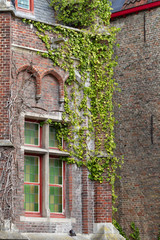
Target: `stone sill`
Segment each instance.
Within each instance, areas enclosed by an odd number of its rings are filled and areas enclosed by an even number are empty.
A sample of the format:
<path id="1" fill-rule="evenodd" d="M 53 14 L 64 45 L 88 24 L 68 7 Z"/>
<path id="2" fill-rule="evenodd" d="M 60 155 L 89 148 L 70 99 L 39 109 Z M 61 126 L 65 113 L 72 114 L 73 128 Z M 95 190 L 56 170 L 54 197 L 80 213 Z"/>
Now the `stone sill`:
<path id="1" fill-rule="evenodd" d="M 32 119 L 46 121 L 44 120 L 50 119 L 54 121 L 62 121 L 62 113 L 60 112 L 54 112 L 51 114 L 43 114 L 45 115 L 36 113 L 28 112 L 26 113 L 21 114 L 27 119 Z"/>
<path id="2" fill-rule="evenodd" d="M 36 18 L 33 13 L 29 12 L 26 12 L 22 10 L 14 10 L 14 13 L 16 17 L 24 19 L 36 20 Z"/>
<path id="3" fill-rule="evenodd" d="M 26 240 L 28 239 L 33 240 L 47 240 L 45 239 L 50 240 L 87 240 L 91 239 L 91 234 L 90 236 L 85 234 L 86 235 L 82 234 L 76 234 L 78 235 L 71 237 L 72 236 L 68 236 L 70 235 L 66 233 L 21 233 L 21 234 L 25 239 Z"/>
<path id="4" fill-rule="evenodd" d="M 34 147 L 24 146 L 22 146 L 21 149 L 23 149 L 25 153 L 32 153 L 43 154 L 47 153 L 57 156 L 69 156 L 69 153 L 64 151 L 60 151 L 55 149 L 46 149 Z"/>
<path id="5" fill-rule="evenodd" d="M 14 147 L 10 140 L 0 140 L 0 147 Z"/>
<path id="6" fill-rule="evenodd" d="M 30 217 L 20 216 L 20 221 L 29 222 L 45 222 L 62 223 L 60 222 L 65 223 L 76 223 L 76 219 L 74 218 L 53 218 L 37 217 Z"/>

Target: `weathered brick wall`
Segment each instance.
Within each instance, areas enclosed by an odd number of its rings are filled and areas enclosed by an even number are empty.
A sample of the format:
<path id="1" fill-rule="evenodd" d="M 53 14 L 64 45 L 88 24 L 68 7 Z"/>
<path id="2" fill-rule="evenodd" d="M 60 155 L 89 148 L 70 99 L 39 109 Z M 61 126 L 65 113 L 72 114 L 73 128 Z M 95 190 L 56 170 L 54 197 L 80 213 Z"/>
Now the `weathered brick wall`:
<path id="1" fill-rule="evenodd" d="M 29 47 L 34 49 L 38 49 L 44 51 L 46 50 L 45 45 L 44 43 L 35 36 L 35 31 L 33 27 L 32 29 L 32 25 L 24 24 L 21 19 L 13 18 L 12 19 L 12 43 L 18 45 Z"/>
<path id="2" fill-rule="evenodd" d="M 10 133 L 10 139 L 14 146 L 13 154 L 12 177 L 14 188 L 12 195 L 12 212 L 5 214 L 7 219 L 9 214 L 17 228 L 22 232 L 67 232 L 72 228 L 79 233 L 92 233 L 94 222 L 111 222 L 111 190 L 109 186 L 104 184 L 100 188 L 100 184 L 94 186 L 94 182 L 90 181 L 88 177 L 88 171 L 84 168 L 79 168 L 75 165 L 70 166 L 66 166 L 66 181 L 65 202 L 66 218 L 70 218 L 69 222 L 57 221 L 59 222 L 49 221 L 44 222 L 40 220 L 34 221 L 31 219 L 19 218 L 24 215 L 24 150 L 21 148 L 24 144 L 24 115 L 29 112 L 42 115 L 49 114 L 53 115 L 58 111 L 63 111 L 60 102 L 64 97 L 64 83 L 69 74 L 57 67 L 53 67 L 53 63 L 49 60 L 37 55 L 37 50 L 46 51 L 45 45 L 38 38 L 36 34 L 36 30 L 31 26 L 25 24 L 18 18 L 5 14 L 1 14 L 1 19 L 8 16 L 7 24 L 2 28 L 3 32 L 11 30 L 11 36 L 7 33 L 8 42 L 5 42 L 5 38 L 1 40 L 3 48 L 3 41 L 6 43 L 4 51 L 2 54 L 2 60 L 0 63 L 5 72 L 3 73 L 4 81 L 1 81 L 2 87 L 0 91 L 6 91 L 3 99 L 0 99 L 3 107 L 0 111 L 1 122 L 3 129 L 1 128 L 3 138 L 9 138 Z M 3 105 L 9 99 L 9 108 L 6 110 Z M 6 124 L 4 129 L 3 122 Z M 11 65 L 11 74 L 9 69 Z M 10 121 L 8 125 L 6 121 Z M 101 193 L 101 198 L 98 197 Z M 4 30 L 5 26 L 7 30 Z M 9 125 L 10 131 L 8 131 Z M 6 66 L 6 61 L 8 65 Z"/>
<path id="3" fill-rule="evenodd" d="M 41 40 L 38 39 L 35 29 L 31 29 L 29 25 L 24 24 L 21 20 L 14 18 L 12 20 L 12 60 L 11 58 L 12 69 L 11 90 L 12 94 L 11 100 L 13 107 L 11 115 L 13 119 L 12 124 L 12 134 L 13 142 L 15 146 L 16 160 L 18 167 L 18 171 L 19 179 L 17 179 L 17 191 L 15 199 L 19 199 L 20 204 L 14 204 L 15 218 L 14 222 L 19 230 L 23 232 L 68 232 L 72 228 L 71 221 L 65 222 L 58 221 L 58 223 L 50 221 L 44 222 L 40 220 L 34 222 L 32 219 L 27 221 L 20 219 L 20 216 L 24 216 L 24 191 L 23 187 L 24 177 L 24 152 L 20 149 L 24 144 L 24 118 L 22 114 L 27 112 L 38 113 L 42 115 L 49 114 L 54 116 L 54 112 L 61 111 L 60 106 L 60 99 L 64 99 L 64 93 L 63 88 L 66 77 L 69 75 L 57 67 L 53 67 L 53 63 L 49 60 L 37 55 L 37 50 L 46 51 L 45 47 Z M 78 209 L 78 201 L 73 202 L 73 206 L 74 212 L 70 211 L 69 206 L 69 193 L 67 187 L 66 189 L 65 198 L 66 218 L 71 216 L 76 219 L 75 227 L 77 227 L 78 219 L 81 219 L 81 215 L 76 212 L 81 212 L 81 208 Z M 74 196 L 78 198 L 81 193 L 75 192 L 75 188 L 77 189 L 77 184 L 72 190 Z M 66 165 L 66 183 L 68 183 L 68 168 Z M 80 233 L 82 231 L 81 226 L 77 228 Z M 72 170 L 73 175 L 76 170 Z M 79 179 L 81 178 L 81 174 L 79 174 Z"/>
<path id="4" fill-rule="evenodd" d="M 115 94 L 115 100 L 121 104 L 121 108 L 115 110 L 116 119 L 120 122 L 116 125 L 115 132 L 115 137 L 117 144 L 117 156 L 124 155 L 124 164 L 120 172 L 122 179 L 116 182 L 116 191 L 118 195 L 117 205 L 118 209 L 117 220 L 123 227 L 127 233 L 131 232 L 129 226 L 131 222 L 135 222 L 140 231 L 142 240 L 152 240 L 157 239 L 158 234 L 159 214 L 159 202 L 158 193 L 159 189 L 158 180 L 159 171 L 160 141 L 160 100 L 159 96 L 160 90 L 160 36 L 160 8 L 156 8 L 149 11 L 145 11 L 130 15 L 125 18 L 118 18 L 111 24 L 122 29 L 118 34 L 117 41 L 121 46 L 115 51 L 118 56 L 118 65 L 115 70 L 115 77 L 122 91 Z"/>
<path id="5" fill-rule="evenodd" d="M 93 233 L 93 224 L 95 221 L 95 209 L 94 192 L 94 182 L 91 181 L 88 177 L 89 173 L 86 167 L 82 167 L 82 226 L 83 232 L 84 234 L 88 234 Z"/>
<path id="6" fill-rule="evenodd" d="M 11 219 L 12 211 L 13 211 L 12 207 L 13 201 L 12 195 L 14 194 L 15 188 L 15 180 L 12 174 L 12 171 L 14 167 L 14 159 L 13 148 L 11 147 L 1 147 L 0 145 L 0 230 L 4 229 L 3 228 L 4 222 L 6 219 Z"/>
<path id="7" fill-rule="evenodd" d="M 66 184 L 65 203 L 66 217 L 74 219 L 73 223 L 57 221 L 60 223 L 47 222 L 49 223 L 27 221 L 27 222 L 20 220 L 19 216 L 23 216 L 24 212 L 23 203 L 24 199 L 23 188 L 23 177 L 24 167 L 23 152 L 20 147 L 24 145 L 24 118 L 19 114 L 28 112 L 39 113 L 43 115 L 50 113 L 54 115 L 54 111 L 61 111 L 59 100 L 64 98 L 64 93 L 63 88 L 65 79 L 68 77 L 68 73 L 66 73 L 58 67 L 53 67 L 53 62 L 36 54 L 38 49 L 42 51 L 46 51 L 45 47 L 41 40 L 38 39 L 35 29 L 23 23 L 19 19 L 13 18 L 12 21 L 12 61 L 11 59 L 12 67 L 12 78 L 11 82 L 12 98 L 17 100 L 18 105 L 13 103 L 15 107 L 12 112 L 12 116 L 17 120 L 13 122 L 13 128 L 14 143 L 16 147 L 16 160 L 18 163 L 19 175 L 19 181 L 17 184 L 17 193 L 16 197 L 20 198 L 20 203 L 17 207 L 15 204 L 15 214 L 16 216 L 15 223 L 19 230 L 23 232 L 68 232 L 72 227 L 76 232 L 93 233 L 94 213 L 94 183 L 88 179 L 88 173 L 86 169 L 82 173 L 82 169 L 77 167 L 76 165 L 66 166 Z M 37 94 L 39 98 L 36 98 Z"/>
<path id="8" fill-rule="evenodd" d="M 8 102 L 10 94 L 10 36 L 10 25 L 11 17 L 10 13 L 2 13 L 0 16 L 0 104 L 0 139 L 9 139 L 9 133 L 8 114 Z"/>
<path id="9" fill-rule="evenodd" d="M 95 184 L 95 223 L 103 223 L 112 222 L 112 195 L 111 186 L 110 184 L 105 182 L 105 179 L 104 182 L 101 184 L 97 182 Z"/>

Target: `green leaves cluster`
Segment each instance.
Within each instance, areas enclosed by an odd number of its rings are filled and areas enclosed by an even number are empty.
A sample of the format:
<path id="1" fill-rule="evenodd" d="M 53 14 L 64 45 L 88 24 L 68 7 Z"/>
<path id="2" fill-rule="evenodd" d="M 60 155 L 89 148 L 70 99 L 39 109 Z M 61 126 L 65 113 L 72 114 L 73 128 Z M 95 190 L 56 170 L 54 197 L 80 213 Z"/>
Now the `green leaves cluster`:
<path id="1" fill-rule="evenodd" d="M 131 228 L 133 232 L 128 236 L 132 237 L 130 238 L 136 240 L 140 240 L 140 233 L 138 227 L 136 227 L 134 222 L 131 223 Z"/>
<path id="2" fill-rule="evenodd" d="M 89 178 L 96 181 L 102 182 L 104 178 L 112 184 L 113 197 L 113 201 L 115 200 L 114 187 L 114 183 L 117 169 L 121 164 L 119 159 L 114 156 L 115 143 L 114 138 L 114 128 L 115 120 L 113 112 L 114 108 L 112 99 L 114 91 L 118 88 L 113 77 L 113 69 L 116 65 L 116 58 L 113 57 L 115 40 L 117 29 L 108 27 L 106 31 L 101 31 L 102 27 L 100 23 L 96 27 L 86 31 L 67 28 L 59 25 L 52 27 L 48 25 L 37 22 L 24 20 L 23 22 L 32 23 L 37 30 L 37 35 L 45 44 L 48 53 L 40 53 L 43 57 L 48 58 L 52 61 L 54 66 L 58 66 L 64 70 L 69 72 L 69 77 L 65 84 L 65 100 L 63 120 L 66 125 L 59 127 L 59 138 L 63 137 L 67 145 L 67 150 L 70 154 L 70 157 L 63 159 L 69 163 L 76 163 L 79 167 L 83 165 L 87 167 L 90 173 Z M 97 15 L 102 22 L 109 24 L 110 10 L 110 6 L 106 0 L 97 1 L 85 1 L 81 0 L 77 1 L 52 0 L 54 7 L 58 12 L 58 19 L 68 24 L 72 23 L 72 26 L 82 26 L 86 27 L 94 21 Z M 57 48 L 52 50 L 49 35 L 60 38 L 67 40 Z"/>
<path id="3" fill-rule="evenodd" d="M 90 26 L 98 21 L 98 24 L 102 24 L 109 25 L 111 6 L 110 8 L 111 3 L 107 0 L 67 0 L 69 1 L 64 0 L 58 1 L 60 0 L 51 0 L 51 4 L 56 12 L 58 21 L 59 21 L 69 26 L 82 28 Z"/>
<path id="4" fill-rule="evenodd" d="M 120 224 L 114 219 L 113 218 L 112 222 L 115 227 L 123 237 L 125 237 L 126 240 L 130 240 L 129 239 L 126 235 L 126 234 Z"/>
<path id="5" fill-rule="evenodd" d="M 114 219 L 112 220 L 113 224 L 122 236 L 125 237 L 126 240 L 132 240 L 130 239 L 134 240 L 132 239 L 136 240 L 140 240 L 140 233 L 138 227 L 136 227 L 134 222 L 133 221 L 130 225 L 130 227 L 132 231 L 133 232 L 129 234 L 129 237 L 127 237 L 127 236 L 120 224 Z"/>

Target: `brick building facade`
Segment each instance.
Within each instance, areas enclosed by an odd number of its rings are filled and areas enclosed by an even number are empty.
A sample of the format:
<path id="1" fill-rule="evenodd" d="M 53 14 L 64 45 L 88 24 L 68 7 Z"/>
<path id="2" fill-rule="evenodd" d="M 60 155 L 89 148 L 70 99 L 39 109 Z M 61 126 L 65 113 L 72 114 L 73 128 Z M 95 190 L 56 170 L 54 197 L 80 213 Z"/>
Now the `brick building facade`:
<path id="1" fill-rule="evenodd" d="M 85 167 L 79 168 L 75 165 L 68 165 L 60 160 L 60 157 L 69 155 L 66 151 L 60 151 L 56 144 L 55 129 L 47 124 L 41 125 L 41 122 L 50 119 L 56 122 L 61 122 L 64 102 L 64 84 L 69 75 L 58 67 L 53 67 L 52 61 L 37 55 L 37 52 L 45 53 L 46 49 L 45 44 L 40 40 L 36 34 L 36 30 L 31 24 L 29 25 L 22 22 L 23 18 L 39 21 L 53 25 L 55 24 L 54 13 L 45 0 L 41 2 L 36 0 L 26 1 L 6 1 L 0 0 L 0 65 L 1 69 L 0 74 L 0 157 L 1 160 L 0 165 L 1 182 L 0 189 L 0 212 L 1 220 L 0 222 L 1 230 L 7 230 L 18 231 L 22 233 L 33 233 L 68 234 L 71 229 L 80 234 L 85 234 L 90 238 L 95 233 L 105 226 L 109 227 L 112 235 L 118 235 L 112 224 L 112 204 L 111 187 L 109 183 L 101 184 L 92 182 L 88 177 L 88 172 Z M 51 37 L 55 36 L 49 33 Z"/>
<path id="2" fill-rule="evenodd" d="M 62 118 L 64 99 L 64 84 L 69 75 L 58 67 L 54 67 L 50 60 L 37 55 L 37 51 L 46 52 L 45 44 L 36 36 L 36 31 L 32 25 L 28 25 L 22 22 L 23 18 L 44 22 L 52 25 L 56 24 L 53 11 L 47 1 L 32 0 L 28 1 L 14 1 L 0 0 L 0 92 L 0 133 L 1 183 L 0 190 L 1 206 L 0 210 L 1 222 L 1 229 L 8 229 L 8 222 L 12 229 L 22 232 L 35 233 L 68 233 L 71 228 L 77 233 L 88 234 L 89 238 L 103 226 L 110 228 L 112 233 L 114 232 L 112 225 L 112 205 L 111 188 L 109 184 L 98 184 L 89 180 L 87 168 L 79 168 L 75 165 L 67 165 L 59 160 L 60 156 L 68 155 L 66 151 L 57 150 L 55 137 L 49 138 L 54 130 L 47 125 L 40 126 L 41 121 L 51 119 L 56 122 L 61 122 Z M 159 151 L 158 146 L 159 137 L 158 128 L 158 57 L 158 50 L 159 46 L 158 39 L 159 8 L 157 7 L 148 12 L 144 10 L 138 14 L 129 15 L 125 18 L 115 18 L 112 24 L 122 28 L 117 38 L 121 45 L 116 53 L 119 57 L 119 66 L 114 74 L 122 89 L 122 93 L 115 96 L 122 105 L 121 109 L 115 112 L 120 125 L 116 125 L 117 155 L 124 155 L 125 163 L 121 172 L 122 180 L 116 184 L 119 197 L 117 219 L 128 232 L 130 221 L 134 221 L 140 228 L 142 239 L 156 239 L 158 220 L 157 179 L 157 164 Z M 57 182 L 49 180 L 49 173 L 53 164 L 58 170 L 54 177 L 58 177 Z M 34 178 L 34 185 L 25 180 L 29 174 Z M 55 202 L 52 210 L 51 202 L 54 197 Z M 31 196 L 27 201 L 28 190 Z M 146 77 L 146 67 L 149 71 Z M 29 133 L 34 131 L 34 136 Z M 94 239 L 99 239 L 96 234 Z M 8 183 L 4 187 L 3 182 Z M 36 202 L 39 197 L 40 201 Z"/>
<path id="3" fill-rule="evenodd" d="M 115 77 L 122 91 L 115 96 L 116 101 L 121 104 L 121 108 L 115 110 L 115 115 L 119 122 L 115 129 L 115 137 L 117 145 L 117 155 L 124 155 L 124 164 L 120 172 L 122 179 L 116 182 L 116 190 L 118 197 L 117 204 L 118 210 L 116 218 L 127 233 L 131 233 L 130 223 L 135 221 L 135 225 L 139 228 L 141 239 L 145 240 L 158 239 L 159 218 L 160 214 L 159 209 L 159 172 L 160 140 L 160 98 L 159 98 L 160 84 L 160 1 L 154 1 L 149 2 L 145 1 L 125 1 L 116 12 L 112 13 L 112 25 L 122 28 L 117 37 L 117 41 L 121 46 L 114 51 L 118 57 L 118 65 L 115 70 Z"/>

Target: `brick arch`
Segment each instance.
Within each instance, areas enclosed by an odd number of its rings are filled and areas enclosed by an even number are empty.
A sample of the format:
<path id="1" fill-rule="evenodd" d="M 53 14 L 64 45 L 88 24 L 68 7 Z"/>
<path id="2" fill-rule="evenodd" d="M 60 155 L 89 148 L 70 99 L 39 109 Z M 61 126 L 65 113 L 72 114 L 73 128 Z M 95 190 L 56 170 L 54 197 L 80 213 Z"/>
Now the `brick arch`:
<path id="1" fill-rule="evenodd" d="M 60 101 L 61 99 L 63 102 L 64 97 L 64 83 L 67 79 L 69 75 L 68 74 L 64 76 L 61 75 L 58 71 L 54 69 L 49 69 L 51 70 L 48 70 L 42 73 L 40 77 L 41 77 L 41 81 L 43 77 L 50 74 L 51 75 L 54 77 L 55 77 L 59 84 L 60 90 Z"/>
<path id="2" fill-rule="evenodd" d="M 39 99 L 41 95 L 41 80 L 40 75 L 37 69 L 32 66 L 28 65 L 24 65 L 22 66 L 17 70 L 17 74 L 18 74 L 23 71 L 27 70 L 33 74 L 34 74 L 34 76 L 36 80 L 36 98 Z"/>

